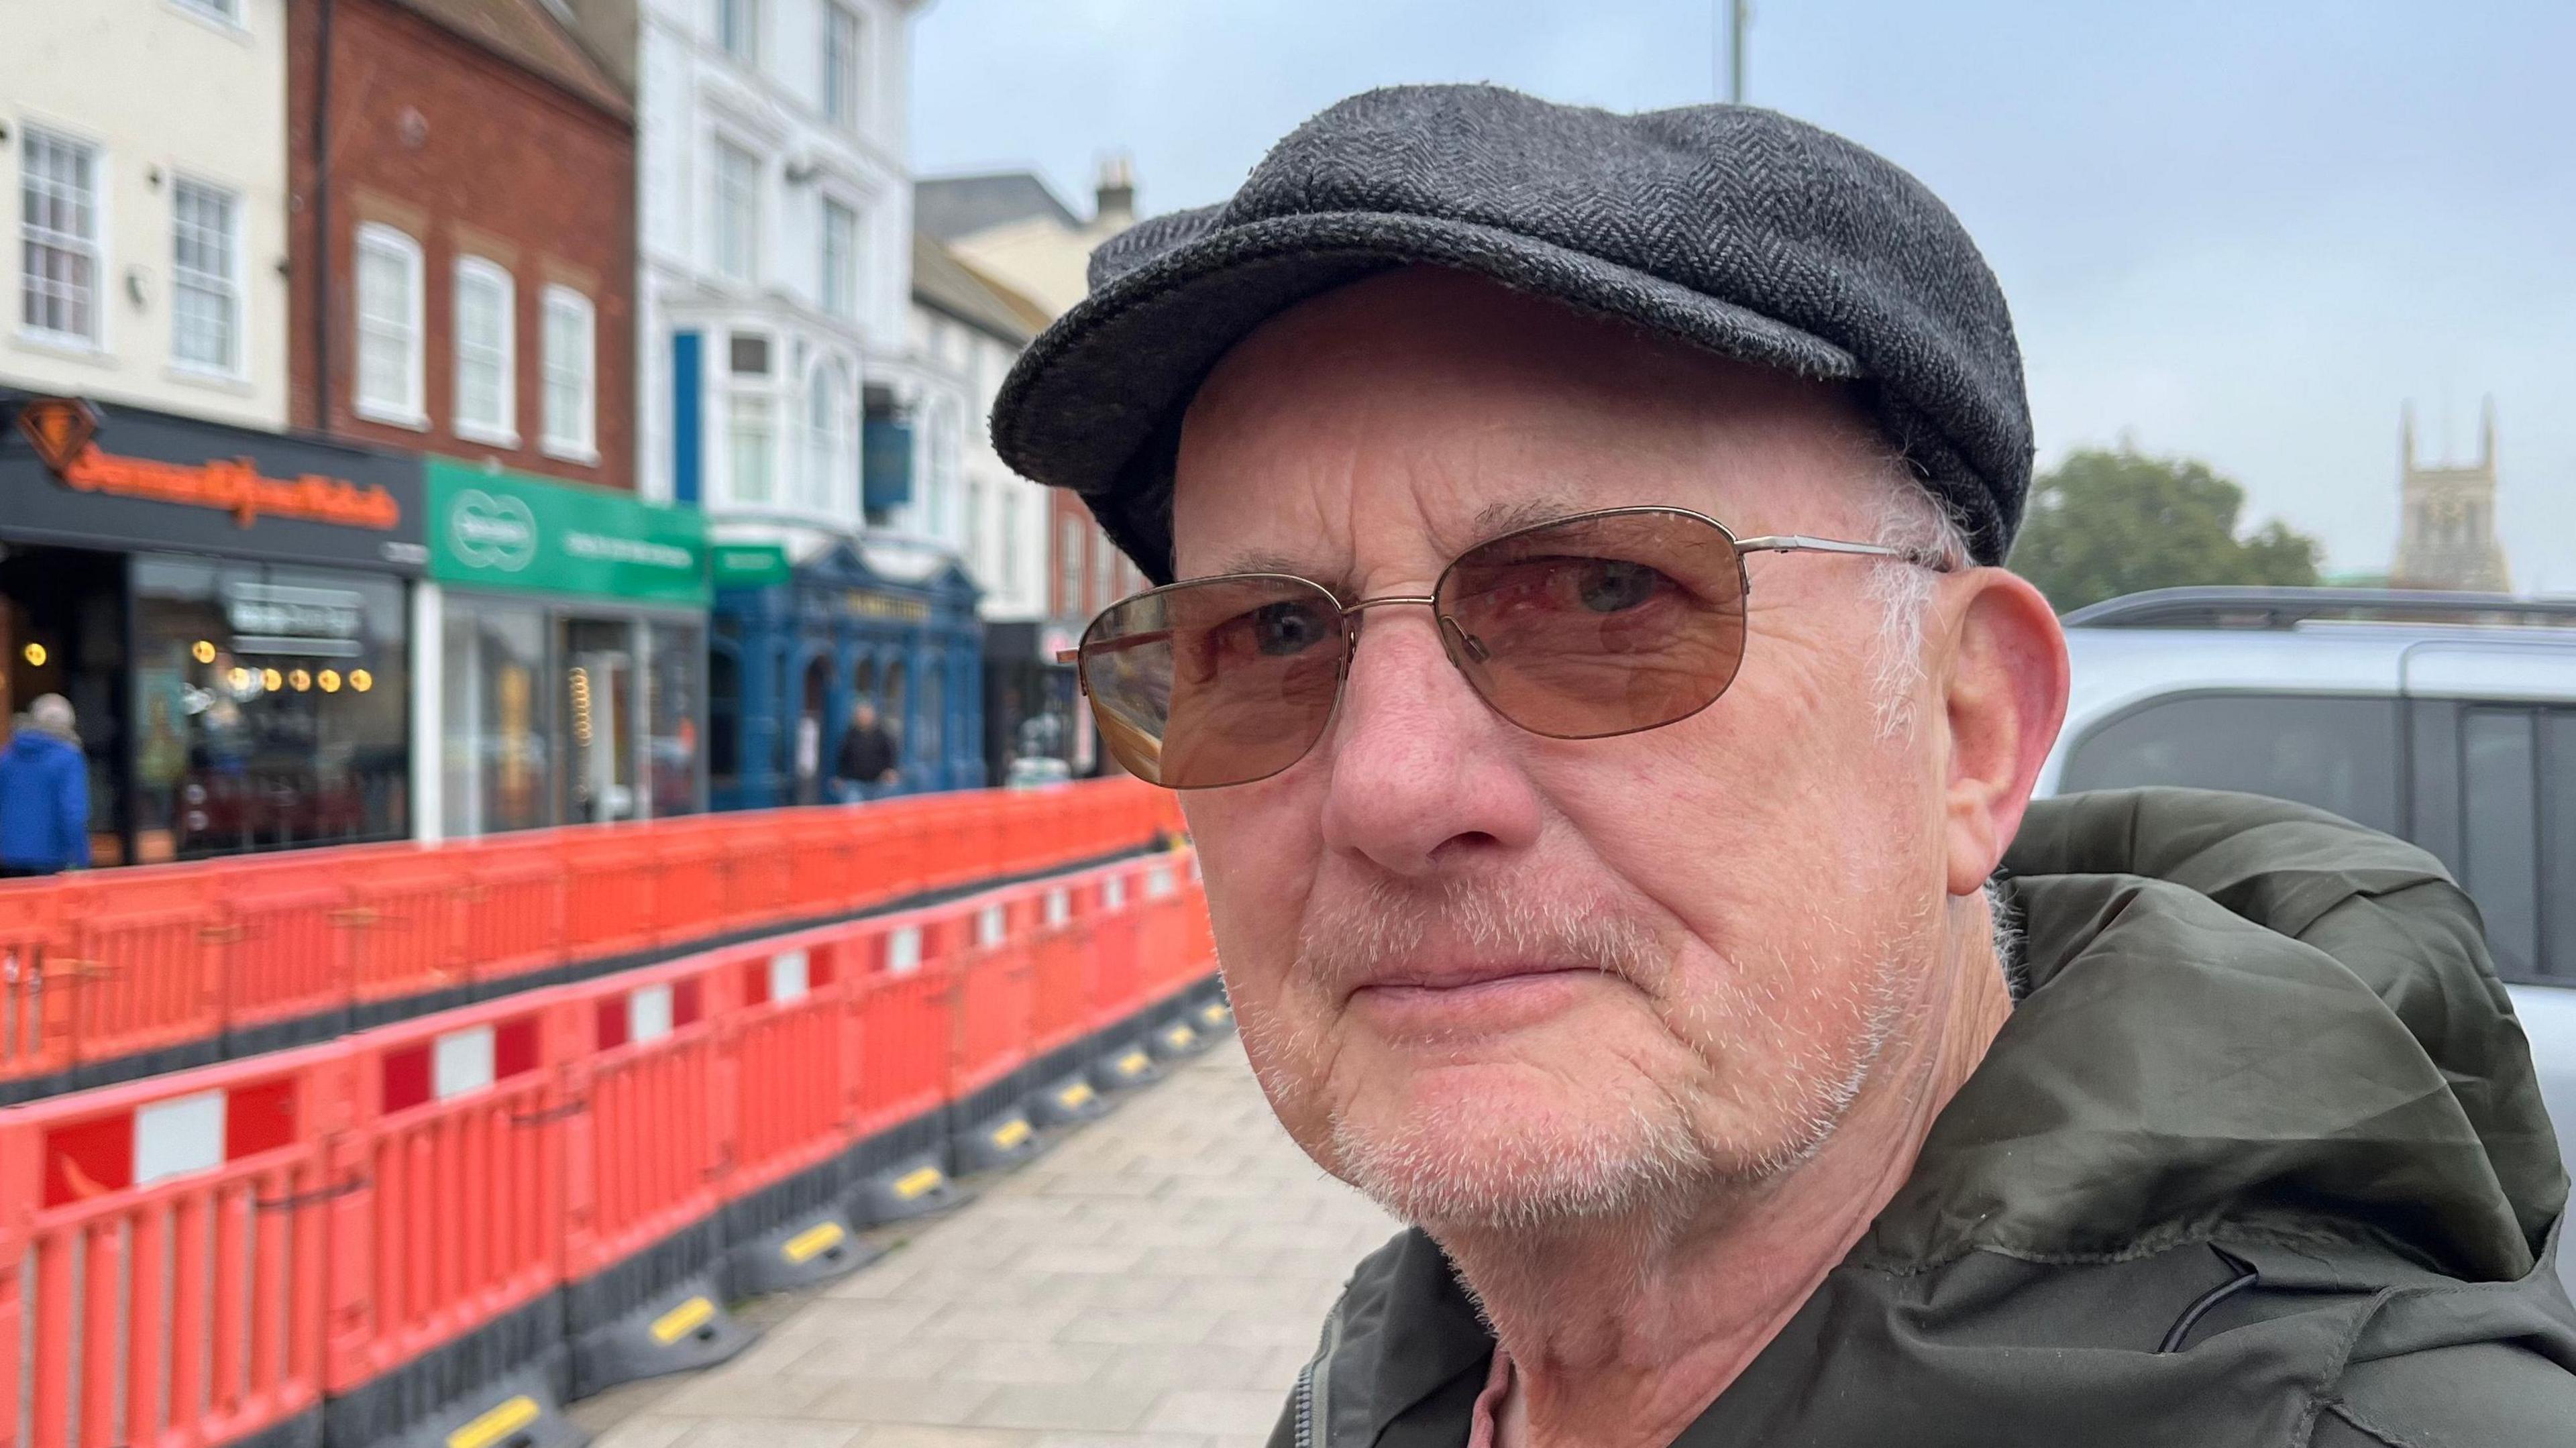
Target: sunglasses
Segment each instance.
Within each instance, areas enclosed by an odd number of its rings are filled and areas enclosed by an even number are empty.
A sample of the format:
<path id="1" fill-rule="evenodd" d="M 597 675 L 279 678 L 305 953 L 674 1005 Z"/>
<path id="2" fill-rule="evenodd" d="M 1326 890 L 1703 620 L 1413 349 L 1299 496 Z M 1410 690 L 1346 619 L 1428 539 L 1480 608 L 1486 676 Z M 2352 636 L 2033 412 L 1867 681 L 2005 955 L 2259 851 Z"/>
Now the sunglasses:
<path id="1" fill-rule="evenodd" d="M 1695 715 L 1717 701 L 1735 678 L 1747 638 L 1748 554 L 1801 552 L 1888 557 L 1947 572 L 1947 560 L 1876 545 L 1792 535 L 1738 539 L 1713 518 L 1680 508 L 1647 506 L 1585 512 L 1514 530 L 1469 548 L 1446 567 L 1431 594 L 1340 601 L 1323 585 L 1287 573 L 1234 574 L 1179 582 L 1122 600 L 1099 614 L 1062 662 L 1074 662 L 1107 749 L 1128 772 L 1167 789 L 1201 789 L 1254 782 L 1287 769 L 1326 733 L 1356 649 L 1363 612 L 1390 606 L 1430 607 L 1447 657 L 1487 706 L 1520 729 L 1559 740 L 1605 738 L 1662 727 Z"/>

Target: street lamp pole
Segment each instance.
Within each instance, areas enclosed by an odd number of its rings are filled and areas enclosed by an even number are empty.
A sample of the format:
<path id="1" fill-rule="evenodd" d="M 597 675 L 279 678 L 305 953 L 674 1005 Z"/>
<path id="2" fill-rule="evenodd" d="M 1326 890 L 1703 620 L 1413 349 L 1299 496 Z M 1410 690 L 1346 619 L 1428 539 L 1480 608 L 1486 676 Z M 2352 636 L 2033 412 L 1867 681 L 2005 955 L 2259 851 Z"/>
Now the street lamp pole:
<path id="1" fill-rule="evenodd" d="M 1745 96 L 1745 71 L 1746 39 L 1749 20 L 1749 0 L 1724 0 L 1728 14 L 1727 77 L 1726 100 L 1732 104 L 1742 104 Z"/>

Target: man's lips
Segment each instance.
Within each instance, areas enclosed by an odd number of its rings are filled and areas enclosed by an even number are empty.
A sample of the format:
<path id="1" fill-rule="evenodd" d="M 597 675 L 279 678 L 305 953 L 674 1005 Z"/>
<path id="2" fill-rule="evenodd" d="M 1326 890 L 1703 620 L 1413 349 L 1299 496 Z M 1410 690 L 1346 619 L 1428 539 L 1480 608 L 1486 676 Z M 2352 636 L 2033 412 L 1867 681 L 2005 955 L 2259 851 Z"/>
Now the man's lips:
<path id="1" fill-rule="evenodd" d="M 1529 963 L 1494 963 L 1405 968 L 1384 973 L 1356 986 L 1349 999 L 1349 1007 L 1392 1035 L 1480 1033 L 1510 1030 L 1546 1019 L 1573 1003 L 1586 983 L 1604 980 L 1604 973 L 1595 967 Z"/>

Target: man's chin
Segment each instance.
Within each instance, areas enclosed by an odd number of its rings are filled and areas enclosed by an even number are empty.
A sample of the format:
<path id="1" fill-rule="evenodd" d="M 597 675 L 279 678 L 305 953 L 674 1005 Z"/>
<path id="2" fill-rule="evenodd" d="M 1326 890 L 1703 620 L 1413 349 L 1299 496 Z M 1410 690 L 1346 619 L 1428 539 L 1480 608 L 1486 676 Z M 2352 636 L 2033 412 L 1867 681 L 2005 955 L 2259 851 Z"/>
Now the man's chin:
<path id="1" fill-rule="evenodd" d="M 1532 1228 L 1623 1216 L 1676 1194 L 1694 1192 L 1711 1177 L 1712 1159 L 1680 1112 L 1660 1097 L 1627 1100 L 1624 1093 L 1589 1096 L 1577 1110 L 1565 1102 L 1564 1083 L 1523 1065 L 1479 1063 L 1417 1072 L 1398 1090 L 1373 1094 L 1336 1116 L 1331 1134 L 1334 1173 L 1404 1220 L 1427 1226 Z"/>

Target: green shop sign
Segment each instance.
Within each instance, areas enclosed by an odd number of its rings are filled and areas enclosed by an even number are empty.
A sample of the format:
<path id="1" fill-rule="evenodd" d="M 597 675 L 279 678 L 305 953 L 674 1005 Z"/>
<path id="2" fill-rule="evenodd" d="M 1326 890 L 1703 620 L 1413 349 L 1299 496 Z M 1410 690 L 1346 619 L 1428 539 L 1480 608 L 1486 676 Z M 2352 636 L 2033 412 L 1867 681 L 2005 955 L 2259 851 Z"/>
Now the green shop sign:
<path id="1" fill-rule="evenodd" d="M 716 587 L 762 587 L 787 581 L 792 571 L 785 550 L 778 544 L 715 543 L 709 552 Z"/>
<path id="2" fill-rule="evenodd" d="M 447 583 L 616 598 L 651 603 L 704 607 L 710 599 L 705 523 L 698 509 L 649 505 L 624 494 L 432 458 L 426 464 L 431 577 Z"/>

